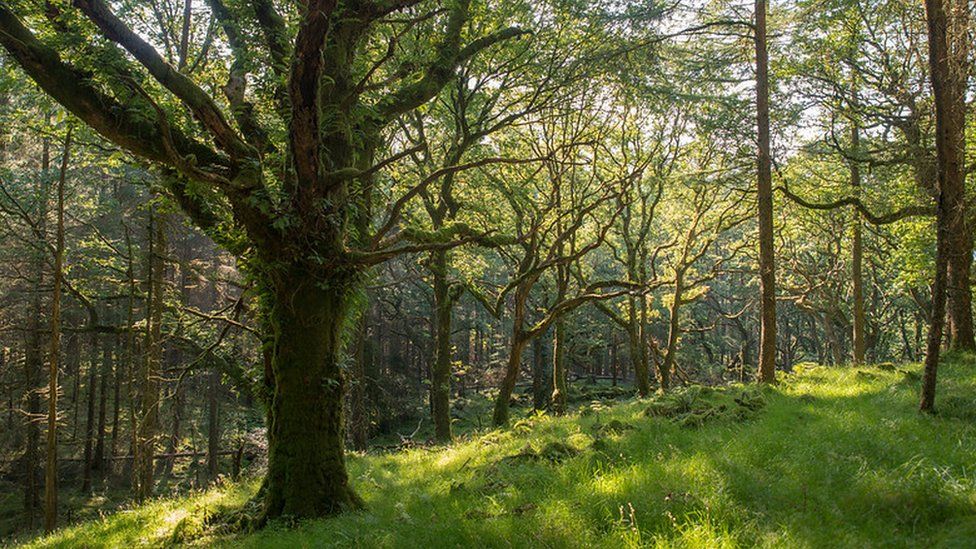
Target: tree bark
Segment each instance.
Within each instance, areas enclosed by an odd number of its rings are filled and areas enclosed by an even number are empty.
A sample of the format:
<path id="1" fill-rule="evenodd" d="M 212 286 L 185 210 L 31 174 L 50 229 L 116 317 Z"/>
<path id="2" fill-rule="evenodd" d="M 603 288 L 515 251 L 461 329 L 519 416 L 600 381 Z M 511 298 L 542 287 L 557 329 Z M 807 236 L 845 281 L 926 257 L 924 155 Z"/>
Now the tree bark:
<path id="1" fill-rule="evenodd" d="M 372 358 L 368 348 L 371 344 L 368 339 L 369 308 L 361 313 L 356 326 L 357 338 L 355 344 L 353 380 L 350 392 L 350 411 L 351 415 L 348 427 L 353 448 L 359 451 L 364 451 L 368 448 L 369 422 L 366 407 L 368 375 L 368 362 Z"/>
<path id="2" fill-rule="evenodd" d="M 646 397 L 650 392 L 648 344 L 646 330 L 646 299 L 642 296 L 642 307 L 637 307 L 636 298 L 629 296 L 628 301 L 629 314 L 628 335 L 629 352 L 638 392 L 641 397 Z"/>
<path id="3" fill-rule="evenodd" d="M 50 342 L 47 431 L 47 449 L 45 479 L 45 531 L 51 533 L 57 525 L 58 501 L 58 468 L 57 464 L 58 442 L 58 433 L 57 418 L 58 404 L 61 332 L 61 298 L 63 279 L 63 268 L 65 248 L 64 209 L 64 190 L 68 165 L 72 132 L 70 127 L 65 138 L 61 165 L 56 194 L 56 234 L 50 328 L 51 328 Z"/>
<path id="4" fill-rule="evenodd" d="M 565 322 L 562 318 L 555 322 L 553 333 L 553 390 L 551 399 L 553 412 L 557 415 L 561 415 L 566 412 L 567 402 L 566 348 L 565 327 Z"/>
<path id="5" fill-rule="evenodd" d="M 659 373 L 660 391 L 667 392 L 670 388 L 670 377 L 674 362 L 674 358 L 681 330 L 679 314 L 683 292 L 683 279 L 680 273 L 675 277 L 675 285 L 672 302 L 669 311 L 669 326 L 667 346 L 660 368 Z"/>
<path id="6" fill-rule="evenodd" d="M 220 450 L 219 400 L 220 380 L 220 372 L 214 367 L 209 375 L 208 386 L 208 431 L 207 464 L 208 478 L 210 482 L 215 482 L 219 473 L 219 464 L 218 457 Z"/>
<path id="7" fill-rule="evenodd" d="M 328 287 L 322 288 L 309 273 L 295 268 L 277 276 L 274 306 L 270 313 L 274 335 L 272 366 L 274 390 L 269 416 L 269 456 L 263 521 L 285 515 L 298 518 L 332 515 L 347 509 L 361 507 L 361 501 L 349 485 L 344 458 L 342 402 L 344 381 L 340 366 L 340 333 L 347 312 L 349 281 L 331 280 Z"/>
<path id="8" fill-rule="evenodd" d="M 528 340 L 517 327 L 512 335 L 512 341 L 506 368 L 505 375 L 499 388 L 499 393 L 496 399 L 493 412 L 493 425 L 500 427 L 508 423 L 509 415 L 509 408 L 520 368 L 522 355 Z"/>
<path id="9" fill-rule="evenodd" d="M 452 440 L 450 409 L 451 343 L 452 308 L 453 302 L 447 277 L 447 251 L 439 250 L 431 253 L 431 271 L 433 276 L 434 318 L 434 335 L 435 343 L 434 362 L 431 374 L 431 386 L 430 391 L 431 409 L 435 431 L 435 439 L 442 443 Z"/>
<path id="10" fill-rule="evenodd" d="M 865 303 L 863 285 L 863 263 L 862 220 L 859 212 L 855 212 L 852 245 L 853 325 L 852 329 L 853 359 L 855 365 L 860 365 L 865 362 L 866 348 L 866 322 Z M 861 176 L 858 163 L 852 159 L 850 166 L 851 184 L 855 197 L 860 197 Z M 856 152 L 859 148 L 859 131 L 857 125 L 852 123 L 851 133 L 852 141 L 852 147 Z"/>
<path id="11" fill-rule="evenodd" d="M 965 108 L 968 50 L 968 2 L 961 0 L 952 13 L 953 21 L 949 20 L 946 0 L 925 0 L 926 9 L 931 80 L 934 93 L 936 115 L 937 189 L 937 247 L 929 332 L 927 339 L 920 410 L 933 413 L 935 406 L 937 372 L 943 331 L 948 286 L 960 283 L 961 272 L 956 271 L 954 280 L 950 280 L 952 257 L 960 253 L 961 237 L 952 233 L 965 225 Z M 964 325 L 954 330 L 966 330 Z"/>
<path id="12" fill-rule="evenodd" d="M 102 360 L 101 369 L 99 377 L 98 419 L 97 422 L 95 447 L 93 459 L 93 469 L 100 472 L 104 470 L 105 460 L 105 441 L 107 421 L 107 403 L 108 381 L 112 374 L 112 365 L 113 355 L 112 353 L 114 338 L 103 341 Z"/>
<path id="13" fill-rule="evenodd" d="M 533 340 L 533 406 L 535 410 L 544 410 L 548 408 L 553 391 L 551 370 L 546 363 L 546 346 L 544 338 L 540 337 Z"/>
<path id="14" fill-rule="evenodd" d="M 24 362 L 25 373 L 27 423 L 23 461 L 24 465 L 24 501 L 28 528 L 34 528 L 35 512 L 40 502 L 38 491 L 38 477 L 40 429 L 37 420 L 41 412 L 39 391 L 40 377 L 43 370 L 44 345 L 41 332 L 42 306 L 41 294 L 43 285 L 45 261 L 40 252 L 36 252 L 33 263 L 34 279 Z M 38 213 L 37 221 L 38 237 L 42 245 L 45 240 L 50 159 L 50 140 L 45 137 L 42 147 L 42 170 L 39 188 Z"/>
<path id="15" fill-rule="evenodd" d="M 159 372 L 162 356 L 161 326 L 163 303 L 162 289 L 164 276 L 165 228 L 162 217 L 153 211 L 150 216 L 149 237 L 147 319 L 145 337 L 145 346 L 139 379 L 139 388 L 137 433 L 133 466 L 137 500 L 141 501 L 151 496 L 154 488 L 154 462 L 159 426 Z"/>
<path id="16" fill-rule="evenodd" d="M 95 407 L 97 388 L 98 335 L 91 335 L 91 357 L 88 363 L 86 390 L 86 421 L 84 445 L 84 459 L 81 491 L 88 494 L 91 490 L 91 480 L 93 451 L 95 428 Z"/>
<path id="17" fill-rule="evenodd" d="M 765 383 L 774 383 L 776 379 L 776 303 L 773 225 L 771 167 L 770 136 L 769 123 L 768 56 L 766 40 L 766 0 L 756 0 L 755 5 L 756 95 L 757 101 L 758 167 L 757 188 L 759 236 L 759 269 L 760 273 L 761 317 L 759 364 L 759 381 Z"/>

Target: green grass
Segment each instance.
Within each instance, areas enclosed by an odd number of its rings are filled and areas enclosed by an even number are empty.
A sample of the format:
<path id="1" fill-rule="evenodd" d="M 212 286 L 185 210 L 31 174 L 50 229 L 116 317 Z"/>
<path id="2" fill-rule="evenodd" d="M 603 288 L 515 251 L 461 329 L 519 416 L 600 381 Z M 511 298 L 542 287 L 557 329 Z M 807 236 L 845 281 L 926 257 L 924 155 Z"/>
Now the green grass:
<path id="1" fill-rule="evenodd" d="M 157 501 L 30 542 L 29 547 L 159 546 L 174 542 L 225 547 L 606 547 L 976 547 L 976 365 L 971 358 L 958 358 L 942 367 L 939 391 L 941 413 L 935 417 L 917 414 L 917 379 L 878 367 L 832 369 L 808 366 L 758 396 L 741 388 L 693 390 L 662 400 L 590 405 L 565 418 L 538 416 L 520 420 L 509 429 L 469 436 L 444 449 L 350 457 L 353 483 L 368 504 L 367 510 L 287 528 L 278 524 L 253 534 L 224 535 L 206 526 L 207 517 L 240 506 L 258 486 L 255 480 L 177 499 Z M 743 395 L 764 404 L 743 412 Z"/>

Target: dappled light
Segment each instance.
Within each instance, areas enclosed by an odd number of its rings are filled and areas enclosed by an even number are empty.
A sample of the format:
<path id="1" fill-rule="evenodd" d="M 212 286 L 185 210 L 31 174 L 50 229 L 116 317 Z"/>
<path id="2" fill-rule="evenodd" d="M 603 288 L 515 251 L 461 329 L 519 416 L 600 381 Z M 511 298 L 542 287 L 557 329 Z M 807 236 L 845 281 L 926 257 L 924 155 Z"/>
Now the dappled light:
<path id="1" fill-rule="evenodd" d="M 15 547 L 970 547 L 976 539 L 976 334 L 972 306 L 976 229 L 974 2 L 968 0 L 169 0 L 0 0 L 0 545 Z"/>

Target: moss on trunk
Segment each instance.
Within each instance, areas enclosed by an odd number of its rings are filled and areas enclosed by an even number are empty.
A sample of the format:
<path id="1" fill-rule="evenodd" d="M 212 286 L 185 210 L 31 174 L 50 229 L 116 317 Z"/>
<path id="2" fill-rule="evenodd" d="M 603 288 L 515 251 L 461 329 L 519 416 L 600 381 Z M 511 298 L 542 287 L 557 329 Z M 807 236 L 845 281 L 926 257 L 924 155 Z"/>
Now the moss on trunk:
<path id="1" fill-rule="evenodd" d="M 326 516 L 363 505 L 349 485 L 344 459 L 343 392 L 344 381 L 340 367 L 340 335 L 348 310 L 350 284 L 334 282 L 326 287 L 301 271 L 292 271 L 278 281 L 271 318 L 274 334 L 272 366 L 273 395 L 269 412 L 269 462 L 266 483 L 264 514 L 261 521 L 281 517 L 305 518 Z"/>

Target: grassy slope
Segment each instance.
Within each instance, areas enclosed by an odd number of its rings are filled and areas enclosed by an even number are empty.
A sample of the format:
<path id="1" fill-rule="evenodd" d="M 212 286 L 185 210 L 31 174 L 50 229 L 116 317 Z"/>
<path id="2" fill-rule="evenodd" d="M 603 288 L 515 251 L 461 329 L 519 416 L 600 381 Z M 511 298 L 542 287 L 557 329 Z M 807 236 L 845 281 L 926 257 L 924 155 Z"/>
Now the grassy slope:
<path id="1" fill-rule="evenodd" d="M 351 459 L 352 481 L 368 503 L 368 511 L 303 524 L 296 528 L 272 527 L 255 534 L 221 537 L 200 527 L 207 515 L 242 504 L 256 488 L 255 481 L 174 500 L 161 500 L 96 522 L 72 527 L 31 544 L 36 547 L 163 545 L 173 539 L 190 539 L 194 544 L 242 547 L 314 547 L 331 546 L 396 547 L 488 547 L 661 546 L 700 547 L 766 546 L 775 547 L 976 547 L 976 369 L 971 358 L 945 365 L 940 383 L 941 416 L 932 418 L 915 413 L 917 385 L 902 374 L 874 368 L 854 369 L 807 368 L 767 394 L 767 406 L 750 420 L 717 419 L 700 428 L 683 427 L 665 418 L 644 416 L 647 402 L 631 402 L 607 408 L 596 405 L 564 419 L 540 417 L 519 421 L 512 429 L 475 436 L 438 451 L 421 450 Z M 531 450 L 552 449 L 557 440 L 580 450 L 580 454 L 557 461 L 503 458 Z M 600 428 L 615 420 L 634 427 L 615 434 Z"/>

